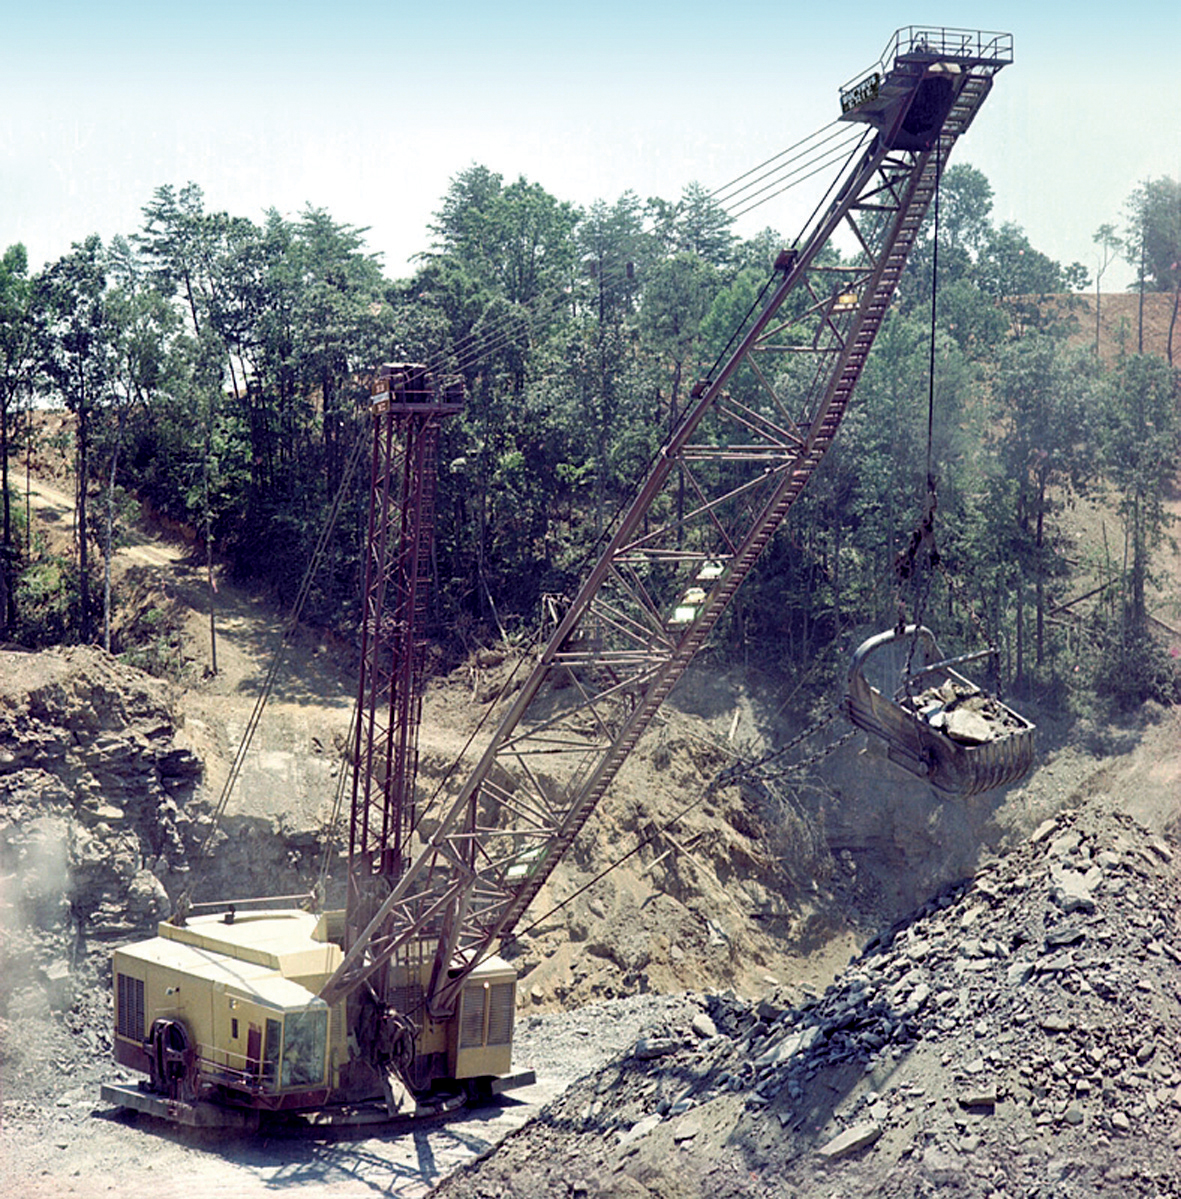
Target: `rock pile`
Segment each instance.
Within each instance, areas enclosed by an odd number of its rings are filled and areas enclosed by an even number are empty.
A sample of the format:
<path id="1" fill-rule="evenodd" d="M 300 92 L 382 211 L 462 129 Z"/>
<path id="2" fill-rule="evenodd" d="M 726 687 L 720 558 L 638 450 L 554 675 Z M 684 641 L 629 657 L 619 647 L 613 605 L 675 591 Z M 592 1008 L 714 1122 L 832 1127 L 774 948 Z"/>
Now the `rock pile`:
<path id="1" fill-rule="evenodd" d="M 952 739 L 967 745 L 984 744 L 1024 729 L 1026 725 L 1007 707 L 973 686 L 949 679 L 910 698 L 906 701 L 930 726 L 943 732 Z"/>
<path id="2" fill-rule="evenodd" d="M 979 1196 L 1181 1195 L 1181 939 L 1178 870 L 1171 847 L 1119 814 L 1083 809 L 1045 822 L 1020 849 L 942 894 L 873 941 L 826 993 L 794 1007 L 770 997 L 756 1004 L 721 995 L 701 999 L 695 1013 L 654 1029 L 604 1070 L 581 1080 L 486 1160 L 444 1184 L 438 1193 L 457 1199 L 542 1195 L 599 1196 L 927 1195 L 943 1187 Z"/>

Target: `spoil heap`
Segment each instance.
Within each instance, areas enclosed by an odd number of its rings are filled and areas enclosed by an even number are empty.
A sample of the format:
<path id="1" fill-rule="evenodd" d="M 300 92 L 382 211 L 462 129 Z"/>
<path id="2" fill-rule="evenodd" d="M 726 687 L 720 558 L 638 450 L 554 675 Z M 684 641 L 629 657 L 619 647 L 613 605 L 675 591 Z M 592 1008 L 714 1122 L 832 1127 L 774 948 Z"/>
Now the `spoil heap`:
<path id="1" fill-rule="evenodd" d="M 579 1081 L 495 1152 L 438 1188 L 449 1199 L 548 1195 L 641 1197 L 841 1195 L 914 1196 L 951 1186 L 968 1195 L 1181 1195 L 1181 936 L 1177 916 L 1181 887 L 1171 847 L 1123 815 L 1089 808 L 1046 821 L 1021 848 L 936 898 L 876 939 L 824 995 L 797 1007 L 714 996 L 702 999 L 691 1017 L 676 1014 L 603 1070 Z"/>

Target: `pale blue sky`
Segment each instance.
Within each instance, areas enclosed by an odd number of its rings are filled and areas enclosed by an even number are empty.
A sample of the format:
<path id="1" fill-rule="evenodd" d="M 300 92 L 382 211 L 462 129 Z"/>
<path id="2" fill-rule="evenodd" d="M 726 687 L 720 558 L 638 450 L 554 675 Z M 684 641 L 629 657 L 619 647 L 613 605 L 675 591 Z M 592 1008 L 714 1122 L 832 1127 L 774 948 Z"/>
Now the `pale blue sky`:
<path id="1" fill-rule="evenodd" d="M 0 78 L 0 247 L 24 240 L 35 268 L 89 233 L 131 233 L 158 184 L 200 183 L 210 207 L 259 220 L 268 206 L 293 215 L 309 203 L 369 232 L 393 276 L 428 243 L 426 225 L 453 175 L 475 161 L 512 178 L 522 174 L 575 204 L 615 200 L 625 189 L 674 200 L 691 180 L 715 188 L 837 116 L 837 88 L 874 62 L 896 27 L 923 23 L 1012 32 L 1016 53 L 955 156 L 984 170 L 995 190 L 995 219 L 1019 222 L 1036 246 L 1056 258 L 1094 266 L 1093 232 L 1104 221 L 1120 224 L 1126 195 L 1144 177 L 1181 176 L 1181 110 L 1176 95 L 1181 5 L 1153 0 L 944 4 L 934 12 L 888 1 L 814 4 L 672 0 L 436 4 L 347 0 L 325 3 L 206 0 L 187 6 L 114 0 L 0 0 L 5 56 Z M 803 198 L 768 203 L 742 222 L 740 233 L 770 226 L 795 234 L 807 207 Z"/>

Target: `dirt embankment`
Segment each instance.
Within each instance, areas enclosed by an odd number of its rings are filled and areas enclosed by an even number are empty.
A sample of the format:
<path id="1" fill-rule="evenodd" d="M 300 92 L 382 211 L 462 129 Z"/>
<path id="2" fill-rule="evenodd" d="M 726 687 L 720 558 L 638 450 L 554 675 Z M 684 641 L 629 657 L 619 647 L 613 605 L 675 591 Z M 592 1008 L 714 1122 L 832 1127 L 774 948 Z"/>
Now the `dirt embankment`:
<path id="1" fill-rule="evenodd" d="M 1181 320 L 1173 321 L 1174 296 L 1167 293 L 1145 293 L 1141 307 L 1139 294 L 1126 292 L 1101 294 L 1096 305 L 1096 295 L 1092 292 L 1055 298 L 1053 302 L 1061 316 L 1072 323 L 1073 329 L 1069 336 L 1070 343 L 1077 346 L 1094 346 L 1097 338 L 1101 355 L 1108 363 L 1123 353 L 1140 353 L 1142 344 L 1144 353 L 1168 358 L 1170 330 L 1174 361 L 1181 361 Z"/>

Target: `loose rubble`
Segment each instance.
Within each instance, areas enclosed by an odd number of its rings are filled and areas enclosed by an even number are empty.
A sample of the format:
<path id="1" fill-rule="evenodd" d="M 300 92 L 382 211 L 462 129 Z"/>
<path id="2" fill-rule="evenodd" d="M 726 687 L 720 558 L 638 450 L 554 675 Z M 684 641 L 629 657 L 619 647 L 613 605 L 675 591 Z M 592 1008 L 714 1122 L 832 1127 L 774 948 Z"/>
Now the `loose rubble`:
<path id="1" fill-rule="evenodd" d="M 931 727 L 944 732 L 949 738 L 966 745 L 984 744 L 1023 729 L 1024 725 L 1006 706 L 974 687 L 950 679 L 907 699 L 906 703 L 924 718 Z"/>
<path id="2" fill-rule="evenodd" d="M 1120 814 L 1086 809 L 1047 820 L 1020 849 L 928 902 L 911 918 L 881 933 L 822 996 L 792 1007 L 773 995 L 757 1003 L 726 996 L 699 996 L 697 1010 L 650 1030 L 605 1069 L 581 1080 L 485 1160 L 467 1168 L 437 1189 L 449 1199 L 509 1199 L 514 1196 L 916 1196 L 944 1188 L 979 1196 L 1181 1195 L 1181 933 L 1177 916 L 1181 892 L 1173 847 Z"/>

